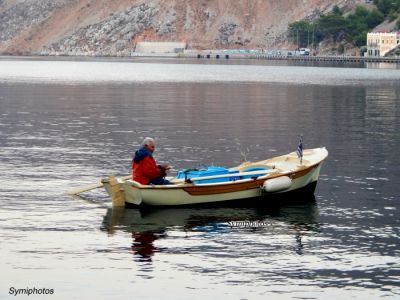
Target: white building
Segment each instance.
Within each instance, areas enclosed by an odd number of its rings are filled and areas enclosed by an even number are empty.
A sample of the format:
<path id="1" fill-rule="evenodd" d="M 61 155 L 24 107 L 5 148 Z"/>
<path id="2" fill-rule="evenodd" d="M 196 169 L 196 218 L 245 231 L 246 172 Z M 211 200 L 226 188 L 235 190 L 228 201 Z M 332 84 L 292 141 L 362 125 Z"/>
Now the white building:
<path id="1" fill-rule="evenodd" d="M 185 42 L 138 42 L 136 45 L 135 52 L 142 53 L 179 53 L 183 52 L 186 48 L 187 46 Z"/>
<path id="2" fill-rule="evenodd" d="M 400 32 L 389 32 L 391 33 L 383 32 L 372 32 L 367 34 L 367 56 L 380 56 L 382 57 L 391 50 L 397 47 L 400 43 Z"/>

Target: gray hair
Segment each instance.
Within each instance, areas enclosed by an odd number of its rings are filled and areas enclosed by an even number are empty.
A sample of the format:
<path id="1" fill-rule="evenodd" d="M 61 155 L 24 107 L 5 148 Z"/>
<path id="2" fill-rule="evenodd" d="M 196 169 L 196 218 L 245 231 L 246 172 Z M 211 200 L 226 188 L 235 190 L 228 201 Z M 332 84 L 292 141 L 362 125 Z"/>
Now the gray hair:
<path id="1" fill-rule="evenodd" d="M 144 138 L 144 139 L 141 144 L 142 147 L 147 146 L 151 145 L 149 144 L 154 144 L 155 142 L 153 138 L 148 137 Z"/>

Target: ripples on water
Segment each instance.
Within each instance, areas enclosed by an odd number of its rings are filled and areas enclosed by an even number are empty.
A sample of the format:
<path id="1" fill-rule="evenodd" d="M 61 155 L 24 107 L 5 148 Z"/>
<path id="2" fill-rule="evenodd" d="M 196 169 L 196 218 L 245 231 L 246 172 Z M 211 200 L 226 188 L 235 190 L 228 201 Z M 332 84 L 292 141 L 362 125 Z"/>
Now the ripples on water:
<path id="1" fill-rule="evenodd" d="M 400 293 L 399 204 L 398 170 L 399 126 L 399 72 L 394 70 L 342 69 L 302 67 L 209 65 L 141 64 L 43 62 L 28 66 L 31 62 L 9 62 L 0 64 L 0 172 L 2 176 L 0 214 L 2 271 L 8 277 L 1 282 L 1 297 L 6 297 L 10 287 L 53 287 L 58 298 L 68 299 L 72 297 L 125 298 L 128 294 L 140 298 L 266 298 L 286 299 L 296 298 L 361 299 L 397 299 Z M 110 173 L 129 174 L 130 156 L 144 136 L 156 136 L 159 146 L 156 155 L 159 161 L 170 161 L 176 169 L 213 164 L 228 167 L 242 162 L 244 152 L 251 161 L 295 150 L 299 133 L 304 133 L 306 147 L 326 146 L 331 153 L 323 168 L 316 196 L 303 204 L 269 205 L 263 208 L 245 208 L 141 210 L 112 210 L 102 189 L 86 194 L 83 200 L 64 195 L 69 188 L 90 183 Z M 380 77 L 371 85 L 370 79 Z"/>

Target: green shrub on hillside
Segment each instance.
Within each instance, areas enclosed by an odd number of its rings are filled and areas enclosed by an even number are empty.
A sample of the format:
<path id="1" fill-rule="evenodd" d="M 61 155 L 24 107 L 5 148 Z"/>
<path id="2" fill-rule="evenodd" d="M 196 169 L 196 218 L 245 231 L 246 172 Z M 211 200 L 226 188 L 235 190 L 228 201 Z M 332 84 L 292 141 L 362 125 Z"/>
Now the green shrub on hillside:
<path id="1" fill-rule="evenodd" d="M 376 6 L 379 10 L 379 11 L 383 13 L 385 17 L 389 16 L 391 14 L 397 14 L 397 16 L 400 12 L 400 0 L 374 0 L 375 7 Z"/>
<path id="2" fill-rule="evenodd" d="M 384 17 L 382 13 L 375 9 L 371 10 L 367 10 L 366 8 L 359 6 L 354 13 L 349 15 L 347 18 L 349 22 L 349 29 L 348 33 L 346 37 L 347 42 L 353 43 L 359 47 L 366 44 L 366 40 L 367 34 L 369 30 L 375 27 L 383 21 Z"/>
<path id="3" fill-rule="evenodd" d="M 293 42 L 294 43 L 299 45 L 299 47 L 305 47 L 310 44 L 318 42 L 321 40 L 321 36 L 320 32 L 316 32 L 315 24 L 307 21 L 299 21 L 290 24 L 288 29 L 289 33 L 289 37 Z"/>
<path id="4" fill-rule="evenodd" d="M 305 21 L 296 22 L 289 24 L 288 33 L 289 38 L 300 47 L 305 47 L 319 42 L 324 39 L 331 39 L 335 42 L 344 41 L 352 43 L 357 46 L 361 46 L 366 44 L 366 36 L 368 31 L 384 21 L 384 13 L 377 9 L 368 10 L 364 7 L 360 6 L 357 7 L 354 13 L 344 17 L 339 7 L 335 6 L 329 14 L 325 15 L 321 15 L 319 19 L 313 22 Z M 310 31 L 312 34 L 312 39 L 310 39 Z M 400 3 L 400 0 L 393 0 L 396 1 Z M 387 1 L 385 0 L 377 0 L 380 1 Z"/>

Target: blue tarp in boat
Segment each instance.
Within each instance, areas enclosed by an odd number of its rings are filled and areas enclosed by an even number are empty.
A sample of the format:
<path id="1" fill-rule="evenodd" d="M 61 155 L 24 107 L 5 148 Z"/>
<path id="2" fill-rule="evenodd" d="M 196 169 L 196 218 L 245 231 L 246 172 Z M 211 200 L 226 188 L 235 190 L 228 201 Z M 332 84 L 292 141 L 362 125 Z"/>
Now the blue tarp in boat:
<path id="1" fill-rule="evenodd" d="M 245 179 L 253 177 L 252 175 L 244 176 L 240 176 L 234 175 L 240 172 L 236 170 L 231 170 L 221 167 L 217 167 L 211 166 L 213 167 L 208 167 L 201 169 L 192 169 L 180 170 L 175 178 L 180 179 L 187 179 L 211 176 L 225 175 L 232 174 L 232 176 L 221 178 L 217 178 L 195 182 L 195 184 L 203 184 L 214 183 L 234 181 L 241 179 Z M 251 168 L 246 170 L 246 172 L 258 171 L 267 170 L 266 168 Z"/>

